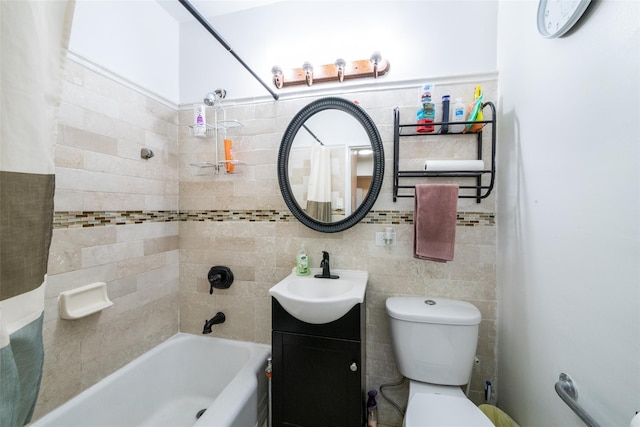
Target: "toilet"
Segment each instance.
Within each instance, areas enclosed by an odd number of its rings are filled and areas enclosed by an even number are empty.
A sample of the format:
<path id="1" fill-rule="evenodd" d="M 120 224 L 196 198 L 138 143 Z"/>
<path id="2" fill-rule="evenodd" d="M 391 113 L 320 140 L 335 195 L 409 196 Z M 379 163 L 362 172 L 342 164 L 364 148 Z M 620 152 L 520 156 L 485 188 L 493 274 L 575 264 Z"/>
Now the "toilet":
<path id="1" fill-rule="evenodd" d="M 408 405 L 402 427 L 495 427 L 492 423 L 473 402 L 468 399 L 460 387 L 469 382 L 475 358 L 481 314 L 475 306 L 467 302 L 443 298 L 405 297 L 391 297 L 386 300 L 386 309 L 389 317 L 393 350 L 399 372 L 410 380 Z"/>

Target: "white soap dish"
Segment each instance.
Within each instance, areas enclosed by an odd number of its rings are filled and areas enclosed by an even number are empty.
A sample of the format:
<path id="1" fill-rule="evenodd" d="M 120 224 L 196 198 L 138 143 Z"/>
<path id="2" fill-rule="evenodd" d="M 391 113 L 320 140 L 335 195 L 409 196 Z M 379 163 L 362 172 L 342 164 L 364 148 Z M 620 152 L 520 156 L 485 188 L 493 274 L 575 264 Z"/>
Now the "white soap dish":
<path id="1" fill-rule="evenodd" d="M 113 305 L 113 302 L 109 300 L 106 287 L 106 283 L 102 282 L 97 282 L 68 291 L 61 292 L 58 300 L 60 317 L 68 320 L 78 319 L 96 313 Z"/>

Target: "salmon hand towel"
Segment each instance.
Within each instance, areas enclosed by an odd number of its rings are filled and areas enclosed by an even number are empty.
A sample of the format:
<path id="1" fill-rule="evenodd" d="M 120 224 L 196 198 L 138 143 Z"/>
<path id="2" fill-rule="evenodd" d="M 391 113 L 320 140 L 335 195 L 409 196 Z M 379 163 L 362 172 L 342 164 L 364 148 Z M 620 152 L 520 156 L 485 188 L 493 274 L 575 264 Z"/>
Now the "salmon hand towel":
<path id="1" fill-rule="evenodd" d="M 417 184 L 415 188 L 414 233 L 414 258 L 443 262 L 453 260 L 454 252 L 458 194 L 459 188 L 458 184 Z"/>

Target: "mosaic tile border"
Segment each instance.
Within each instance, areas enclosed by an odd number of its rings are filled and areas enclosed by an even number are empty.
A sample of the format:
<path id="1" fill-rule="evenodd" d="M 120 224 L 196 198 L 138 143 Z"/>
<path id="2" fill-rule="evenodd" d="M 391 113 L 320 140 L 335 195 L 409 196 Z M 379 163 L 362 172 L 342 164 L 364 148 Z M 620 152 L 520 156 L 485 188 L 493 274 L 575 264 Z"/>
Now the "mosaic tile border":
<path id="1" fill-rule="evenodd" d="M 139 224 L 153 222 L 171 222 L 175 221 L 188 222 L 199 222 L 210 221 L 221 222 L 228 221 L 267 222 L 292 222 L 297 220 L 288 210 L 283 211 L 275 210 L 194 210 L 184 211 L 169 210 L 165 211 L 67 211 L 54 212 L 53 229 L 70 228 L 81 228 L 116 225 Z M 385 224 L 400 225 L 413 224 L 413 211 L 370 211 L 362 221 L 363 224 Z M 495 214 L 488 212 L 457 212 L 457 226 L 495 226 Z"/>
<path id="2" fill-rule="evenodd" d="M 414 211 L 370 211 L 361 223 L 368 224 L 413 224 Z M 456 226 L 495 226 L 495 213 L 485 212 L 469 212 L 459 211 L 457 214 Z"/>
<path id="3" fill-rule="evenodd" d="M 68 228 L 81 228 L 116 225 L 139 224 L 153 222 L 170 222 L 179 220 L 178 212 L 174 210 L 167 211 L 60 211 L 54 212 L 53 229 Z"/>
<path id="4" fill-rule="evenodd" d="M 213 221 L 217 222 L 230 221 L 269 222 L 291 222 L 296 220 L 294 216 L 289 211 L 267 210 L 197 210 L 195 211 L 184 211 L 180 212 L 180 221 Z"/>

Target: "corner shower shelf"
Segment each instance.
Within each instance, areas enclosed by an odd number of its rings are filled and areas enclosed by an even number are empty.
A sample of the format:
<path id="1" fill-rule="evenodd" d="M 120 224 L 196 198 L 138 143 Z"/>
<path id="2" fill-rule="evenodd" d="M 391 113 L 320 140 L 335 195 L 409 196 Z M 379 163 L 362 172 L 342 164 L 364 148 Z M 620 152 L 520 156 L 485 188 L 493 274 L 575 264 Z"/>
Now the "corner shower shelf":
<path id="1" fill-rule="evenodd" d="M 189 125 L 190 135 L 200 138 L 210 138 L 215 140 L 215 162 L 201 162 L 191 163 L 192 171 L 192 175 L 211 175 L 212 173 L 219 174 L 221 169 L 227 174 L 234 174 L 236 169 L 234 166 L 234 172 L 227 172 L 227 164 L 238 165 L 245 164 L 237 160 L 219 160 L 218 153 L 219 149 L 218 144 L 219 142 L 220 130 L 223 134 L 223 139 L 227 138 L 226 134 L 228 129 L 244 127 L 243 123 L 237 120 L 227 120 L 226 115 L 226 111 L 222 105 L 222 101 L 226 95 L 225 89 L 218 89 L 207 96 L 204 101 L 208 106 L 214 107 L 214 121 L 213 125 L 205 124 L 205 133 L 196 132 L 197 124 Z"/>
<path id="2" fill-rule="evenodd" d="M 436 129 L 445 125 L 457 125 L 470 123 L 483 125 L 481 130 L 477 132 L 450 132 L 445 134 L 440 132 L 424 133 L 417 132 L 418 124 L 400 124 L 400 115 L 398 107 L 394 108 L 394 164 L 393 201 L 397 202 L 397 198 L 407 198 L 414 197 L 414 191 L 405 191 L 415 189 L 415 184 L 401 184 L 401 180 L 411 178 L 430 178 L 434 177 L 470 179 L 474 180 L 474 185 L 460 185 L 461 193 L 458 198 L 474 198 L 478 204 L 491 193 L 495 180 L 496 134 L 496 113 L 494 103 L 486 102 L 481 106 L 484 111 L 488 106 L 491 111 L 491 119 L 471 122 L 438 122 L 433 124 Z M 400 139 L 404 137 L 439 137 L 443 138 L 456 135 L 476 135 L 476 146 L 477 160 L 483 160 L 483 131 L 486 126 L 491 126 L 491 156 L 488 160 L 490 165 L 481 170 L 451 170 L 439 171 L 417 170 L 399 170 L 400 148 Z M 483 178 L 486 174 L 490 177 L 488 184 L 483 184 Z M 404 188 L 405 192 L 401 192 Z"/>

